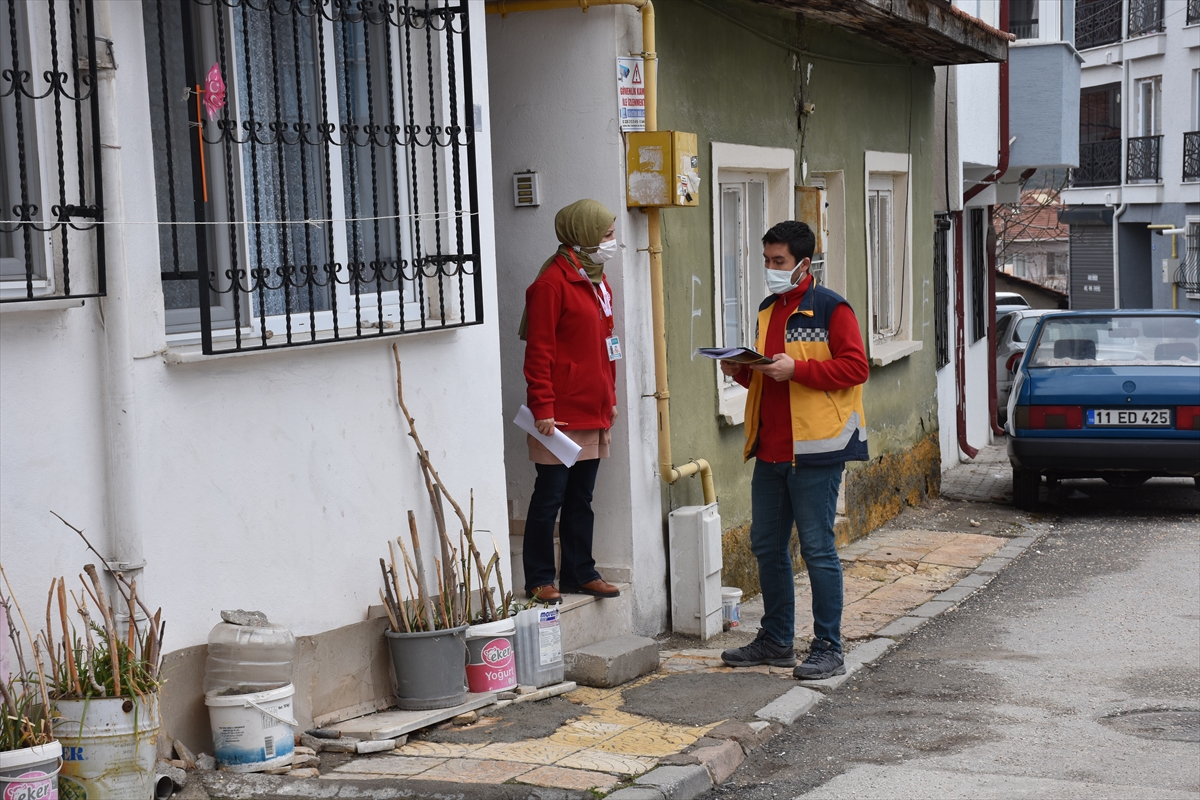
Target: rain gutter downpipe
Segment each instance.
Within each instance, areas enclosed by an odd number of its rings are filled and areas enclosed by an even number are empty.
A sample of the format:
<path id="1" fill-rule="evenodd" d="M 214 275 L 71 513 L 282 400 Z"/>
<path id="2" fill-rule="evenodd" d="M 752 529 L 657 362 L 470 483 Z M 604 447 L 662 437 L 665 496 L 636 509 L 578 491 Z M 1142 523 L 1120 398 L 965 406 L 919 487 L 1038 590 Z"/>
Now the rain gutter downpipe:
<path id="1" fill-rule="evenodd" d="M 956 390 L 957 398 L 956 417 L 959 447 L 971 459 L 979 452 L 968 443 L 966 431 L 965 342 L 963 296 L 962 212 L 956 212 L 956 304 L 958 304 L 956 338 Z M 1009 84 L 1009 65 L 1007 56 L 998 66 L 998 115 L 999 135 L 997 165 L 994 171 L 963 193 L 963 206 L 987 188 L 997 183 L 1008 170 L 1011 144 L 1009 118 L 1010 101 Z M 988 282 L 988 370 L 989 382 L 988 391 L 989 425 L 993 433 L 1003 434 L 1004 430 L 997 425 L 997 406 L 994 387 L 996 379 L 995 350 L 995 254 L 993 248 L 987 259 Z M 998 28 L 1006 33 L 1009 26 L 1009 0 L 1000 0 Z M 992 225 L 993 205 L 988 205 L 988 228 Z"/>
<path id="2" fill-rule="evenodd" d="M 655 396 L 658 422 L 658 451 L 660 475 L 666 483 L 673 484 L 683 477 L 699 474 L 702 482 L 703 499 L 706 505 L 717 502 L 711 466 L 705 459 L 694 459 L 678 467 L 674 466 L 671 446 L 665 317 L 662 258 L 661 208 L 646 208 L 652 304 L 655 376 Z M 579 8 L 586 13 L 591 6 L 628 5 L 639 9 L 642 19 L 642 56 L 645 66 L 645 130 L 657 131 L 657 64 L 654 9 L 651 0 L 487 0 L 486 13 L 502 14 L 552 9 Z"/>

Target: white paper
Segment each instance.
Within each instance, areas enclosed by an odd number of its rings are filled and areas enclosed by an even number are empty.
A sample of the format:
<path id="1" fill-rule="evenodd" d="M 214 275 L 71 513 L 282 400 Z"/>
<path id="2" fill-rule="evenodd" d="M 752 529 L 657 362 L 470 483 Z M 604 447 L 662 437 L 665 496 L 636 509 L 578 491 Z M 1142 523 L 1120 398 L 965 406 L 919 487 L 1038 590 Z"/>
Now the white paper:
<path id="1" fill-rule="evenodd" d="M 516 425 L 539 441 L 566 466 L 570 467 L 574 465 L 582 448 L 557 428 L 551 436 L 542 435 L 536 428 L 533 414 L 526 405 L 522 405 L 513 421 Z"/>

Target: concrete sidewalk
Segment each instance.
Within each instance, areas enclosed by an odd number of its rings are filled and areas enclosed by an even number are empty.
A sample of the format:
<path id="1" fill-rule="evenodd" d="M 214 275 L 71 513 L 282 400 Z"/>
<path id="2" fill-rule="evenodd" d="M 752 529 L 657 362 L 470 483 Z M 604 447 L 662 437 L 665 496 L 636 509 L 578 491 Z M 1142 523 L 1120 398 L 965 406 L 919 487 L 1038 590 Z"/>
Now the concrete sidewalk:
<path id="1" fill-rule="evenodd" d="M 370 754 L 322 751 L 312 761 L 317 770 L 310 779 L 212 772 L 199 774 L 209 797 L 430 797 L 434 796 L 590 798 L 607 794 L 615 800 L 656 800 L 694 797 L 728 778 L 749 752 L 804 714 L 903 636 L 977 591 L 1042 532 L 1043 525 L 1003 504 L 1010 480 L 1003 444 L 984 449 L 974 463 L 959 465 L 943 475 L 944 497 L 903 513 L 882 528 L 842 549 L 846 602 L 843 623 L 848 675 L 816 683 L 795 681 L 789 669 L 762 667 L 732 670 L 720 662 L 720 650 L 753 640 L 762 612 L 761 596 L 743 602 L 741 626 L 705 643 L 676 636 L 662 641 L 658 671 L 615 689 L 576 688 L 550 699 L 485 708 L 394 740 L 394 749 Z M 803 659 L 811 634 L 811 598 L 806 574 L 796 578 L 797 652 Z M 318 750 L 323 745 L 306 736 L 305 743 Z"/>

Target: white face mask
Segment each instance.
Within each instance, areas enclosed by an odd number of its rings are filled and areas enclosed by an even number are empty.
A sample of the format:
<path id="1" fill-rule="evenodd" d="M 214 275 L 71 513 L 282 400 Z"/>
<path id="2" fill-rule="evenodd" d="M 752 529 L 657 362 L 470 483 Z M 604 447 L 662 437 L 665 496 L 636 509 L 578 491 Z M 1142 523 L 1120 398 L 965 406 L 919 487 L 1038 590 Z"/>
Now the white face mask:
<path id="1" fill-rule="evenodd" d="M 618 253 L 619 246 L 615 239 L 600 243 L 595 253 L 590 254 L 591 259 L 597 263 L 602 264 L 608 261 Z"/>
<path id="2" fill-rule="evenodd" d="M 781 295 L 788 293 L 797 287 L 805 274 L 801 269 L 797 268 L 790 271 L 786 271 L 771 269 L 766 269 L 766 284 L 769 291 L 774 294 Z"/>

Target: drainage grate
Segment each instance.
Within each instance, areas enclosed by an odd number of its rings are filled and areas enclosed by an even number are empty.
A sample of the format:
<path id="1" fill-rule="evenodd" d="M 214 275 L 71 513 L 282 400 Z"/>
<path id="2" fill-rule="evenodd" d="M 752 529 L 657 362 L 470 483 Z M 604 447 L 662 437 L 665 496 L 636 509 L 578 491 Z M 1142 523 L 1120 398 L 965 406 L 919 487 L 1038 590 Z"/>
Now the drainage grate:
<path id="1" fill-rule="evenodd" d="M 1193 742 L 1200 742 L 1200 710 L 1190 709 L 1151 709 L 1142 711 L 1124 712 L 1103 718 L 1101 721 L 1121 733 L 1148 739 Z"/>

